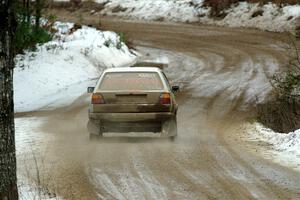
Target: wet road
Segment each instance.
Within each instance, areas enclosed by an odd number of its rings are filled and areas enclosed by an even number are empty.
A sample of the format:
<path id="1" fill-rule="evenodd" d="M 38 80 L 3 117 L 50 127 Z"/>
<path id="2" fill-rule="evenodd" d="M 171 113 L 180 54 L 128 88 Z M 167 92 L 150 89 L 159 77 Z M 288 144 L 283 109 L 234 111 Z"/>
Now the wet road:
<path id="1" fill-rule="evenodd" d="M 285 40 L 284 35 L 257 31 L 194 25 L 180 25 L 122 22 L 115 20 L 103 19 L 102 23 L 105 28 L 116 31 L 122 31 L 139 46 L 138 50 L 148 57 L 161 57 L 170 61 L 170 67 L 165 70 L 171 80 L 180 84 L 184 89 L 178 96 L 179 106 L 178 118 L 179 138 L 174 142 L 167 140 L 139 138 L 110 138 L 90 143 L 86 129 L 88 96 L 84 95 L 67 108 L 23 114 L 17 118 L 17 140 L 25 140 L 22 148 L 27 149 L 18 154 L 18 158 L 20 171 L 31 172 L 32 182 L 35 178 L 32 154 L 37 158 L 38 164 L 48 177 L 42 184 L 54 189 L 56 193 L 67 199 L 218 199 L 300 199 L 300 173 L 265 160 L 243 148 L 243 143 L 234 137 L 236 127 L 253 116 L 255 103 L 264 100 L 269 91 L 268 78 L 288 59 L 284 53 Z M 96 23 L 95 17 L 85 16 L 84 18 L 89 24 Z M 61 18 L 73 19 L 65 13 L 56 13 Z M 30 119 L 32 124 L 27 127 Z M 24 164 L 26 159 L 28 164 Z"/>

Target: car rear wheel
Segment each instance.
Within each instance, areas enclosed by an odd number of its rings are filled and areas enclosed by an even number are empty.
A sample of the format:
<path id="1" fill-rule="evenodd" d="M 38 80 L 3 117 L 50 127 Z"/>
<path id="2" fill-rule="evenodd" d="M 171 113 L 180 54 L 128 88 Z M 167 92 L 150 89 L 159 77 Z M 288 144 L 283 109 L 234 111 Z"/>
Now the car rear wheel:
<path id="1" fill-rule="evenodd" d="M 90 119 L 87 126 L 88 126 L 89 138 L 91 140 L 97 140 L 103 137 L 103 135 L 102 131 L 100 127 L 100 123 L 97 121 Z"/>
<path id="2" fill-rule="evenodd" d="M 89 136 L 89 140 L 91 141 L 95 141 L 100 140 L 98 139 L 102 136 L 99 135 L 91 134 Z"/>
<path id="3" fill-rule="evenodd" d="M 176 142 L 177 136 L 178 135 L 169 137 L 170 141 L 174 142 L 175 140 Z"/>
<path id="4" fill-rule="evenodd" d="M 169 137 L 171 138 L 172 137 L 176 138 L 177 134 L 177 120 L 175 115 L 174 117 L 167 121 L 163 123 L 162 128 L 162 136 Z"/>

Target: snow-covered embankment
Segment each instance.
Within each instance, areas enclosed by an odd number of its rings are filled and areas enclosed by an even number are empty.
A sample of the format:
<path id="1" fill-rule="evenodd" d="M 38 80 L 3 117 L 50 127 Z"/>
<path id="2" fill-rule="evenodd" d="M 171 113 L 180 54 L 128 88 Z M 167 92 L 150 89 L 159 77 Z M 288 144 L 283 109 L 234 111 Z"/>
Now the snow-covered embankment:
<path id="1" fill-rule="evenodd" d="M 291 167 L 295 169 L 300 171 L 300 129 L 286 134 L 284 133 L 277 133 L 268 128 L 265 127 L 261 124 L 256 122 L 251 124 L 249 123 L 244 125 L 242 129 L 244 130 L 241 136 L 244 140 L 252 143 L 253 141 L 257 147 L 257 151 L 261 152 L 264 157 L 272 160 L 282 165 Z"/>
<path id="2" fill-rule="evenodd" d="M 121 42 L 119 36 L 115 33 L 107 31 L 101 31 L 88 27 L 83 27 L 74 32 L 70 31 L 74 24 L 68 23 L 62 23 L 56 22 L 54 28 L 58 31 L 55 35 L 54 40 L 37 47 L 37 51 L 28 51 L 23 55 L 18 55 L 16 59 L 16 67 L 14 71 L 14 80 L 15 112 L 25 112 L 32 111 L 43 108 L 62 106 L 72 103 L 77 98 L 86 92 L 86 87 L 94 85 L 102 70 L 108 67 L 113 67 L 125 65 L 134 62 L 136 56 L 132 54 L 125 44 Z"/>
<path id="3" fill-rule="evenodd" d="M 300 10 L 300 5 L 285 5 L 279 6 L 273 3 L 270 3 L 263 5 L 256 3 L 241 2 L 237 4 L 232 4 L 232 6 L 224 10 L 222 14 L 223 17 L 215 18 L 210 15 L 211 8 L 203 5 L 203 0 L 157 0 L 153 1 L 145 0 L 141 0 L 137 1 L 133 0 L 95 0 L 95 2 L 105 4 L 104 9 L 100 11 L 100 14 L 105 14 L 105 15 L 122 17 L 132 19 L 151 21 L 191 22 L 197 22 L 205 24 L 234 27 L 256 28 L 261 30 L 265 30 L 279 32 L 290 31 L 294 31 L 297 26 L 299 26 Z"/>

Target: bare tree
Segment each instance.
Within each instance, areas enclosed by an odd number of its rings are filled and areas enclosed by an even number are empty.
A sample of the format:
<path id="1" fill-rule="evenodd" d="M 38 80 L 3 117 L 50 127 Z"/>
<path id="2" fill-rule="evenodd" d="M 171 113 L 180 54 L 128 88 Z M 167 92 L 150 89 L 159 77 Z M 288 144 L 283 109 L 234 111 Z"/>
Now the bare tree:
<path id="1" fill-rule="evenodd" d="M 36 0 L 35 11 L 35 16 L 36 14 L 35 19 L 35 25 L 36 31 L 39 29 L 40 25 L 41 12 L 43 3 L 43 0 Z"/>
<path id="2" fill-rule="evenodd" d="M 30 0 L 26 0 L 26 20 L 28 24 L 28 27 L 31 22 L 30 21 L 30 14 L 31 16 L 30 7 Z"/>
<path id="3" fill-rule="evenodd" d="M 14 116 L 13 93 L 13 78 L 14 56 L 14 36 L 16 28 L 17 22 L 16 24 L 14 5 L 15 7 L 16 0 L 1 0 L 0 3 L 0 200 L 14 200 L 18 199 L 17 181 L 16 172 L 16 159 L 14 127 Z"/>

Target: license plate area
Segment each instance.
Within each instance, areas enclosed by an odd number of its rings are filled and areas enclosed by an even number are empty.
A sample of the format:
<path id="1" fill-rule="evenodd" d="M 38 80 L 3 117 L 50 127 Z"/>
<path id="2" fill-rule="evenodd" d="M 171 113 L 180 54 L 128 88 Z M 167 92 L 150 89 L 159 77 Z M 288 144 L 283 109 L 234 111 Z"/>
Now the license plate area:
<path id="1" fill-rule="evenodd" d="M 162 124 L 161 122 L 112 122 L 104 121 L 102 124 L 103 133 L 104 132 L 115 132 L 120 133 L 139 132 L 152 132 L 156 133 L 161 132 L 161 128 Z"/>
<path id="2" fill-rule="evenodd" d="M 116 102 L 118 103 L 135 104 L 140 103 L 138 104 L 147 103 L 147 95 L 145 94 L 119 94 L 115 95 L 116 97 Z"/>

